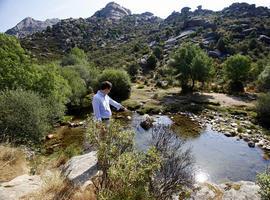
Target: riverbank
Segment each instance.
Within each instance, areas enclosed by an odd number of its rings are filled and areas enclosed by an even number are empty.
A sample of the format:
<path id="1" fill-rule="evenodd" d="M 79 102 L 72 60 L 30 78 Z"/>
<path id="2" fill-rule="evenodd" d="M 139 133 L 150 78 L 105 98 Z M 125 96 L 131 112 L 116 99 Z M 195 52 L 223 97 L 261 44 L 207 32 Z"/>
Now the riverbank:
<path id="1" fill-rule="evenodd" d="M 22 199 L 26 200 L 35 199 L 50 199 L 50 197 L 69 198 L 75 200 L 96 200 L 95 188 L 92 181 L 96 181 L 100 173 L 96 168 L 97 162 L 96 152 L 90 152 L 80 156 L 76 156 L 72 158 L 61 168 L 52 169 L 44 171 L 40 174 L 33 175 L 29 175 L 29 172 L 19 170 L 16 176 L 5 177 L 5 181 L 0 184 L 0 197 L 4 197 L 5 200 L 13 200 Z M 260 187 L 253 182 L 245 181 L 240 181 L 238 182 L 226 182 L 221 184 L 217 184 L 209 182 L 197 183 L 185 195 L 185 199 L 190 200 L 206 200 L 210 199 L 221 200 L 229 200 L 233 199 L 238 200 L 260 200 L 258 193 Z M 20 157 L 16 157 L 13 164 L 18 168 L 26 166 L 27 162 L 21 162 L 22 157 L 26 157 L 25 151 L 17 148 L 12 148 L 12 151 L 17 152 L 24 152 L 24 154 L 20 154 Z M 5 152 L 10 152 L 11 147 L 7 147 L 1 146 L 1 149 L 8 148 Z M 64 170 L 64 174 L 67 173 L 67 176 L 62 176 L 59 170 Z M 82 182 L 78 186 L 78 176 Z M 176 197 L 175 199 L 181 199 L 181 194 L 180 197 Z M 75 185 L 70 184 L 74 181 Z"/>
<path id="2" fill-rule="evenodd" d="M 266 152 L 265 159 L 269 158 L 268 154 L 270 153 L 270 131 L 259 125 L 256 121 L 256 114 L 254 110 L 256 101 L 256 95 L 252 94 L 248 94 L 240 96 L 235 96 L 218 93 L 196 93 L 188 95 L 179 95 L 180 88 L 174 87 L 175 88 L 163 89 L 154 87 L 144 86 L 143 88 L 138 85 L 133 85 L 130 99 L 123 102 L 126 107 L 141 114 L 162 114 L 169 115 L 172 113 L 178 113 L 189 117 L 193 120 L 197 120 L 202 127 L 209 123 L 214 130 L 222 133 L 228 137 L 237 137 L 237 139 L 242 139 L 247 142 L 247 145 L 252 148 L 258 146 Z"/>

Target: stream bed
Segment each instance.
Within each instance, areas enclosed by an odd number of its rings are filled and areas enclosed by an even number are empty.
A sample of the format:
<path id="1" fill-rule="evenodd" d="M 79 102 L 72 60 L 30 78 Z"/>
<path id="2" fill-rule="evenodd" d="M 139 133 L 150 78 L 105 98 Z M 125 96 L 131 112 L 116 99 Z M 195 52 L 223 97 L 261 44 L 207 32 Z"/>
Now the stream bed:
<path id="1" fill-rule="evenodd" d="M 183 138 L 186 138 L 185 148 L 192 147 L 192 152 L 195 158 L 195 178 L 197 182 L 202 182 L 209 181 L 217 183 L 221 183 L 227 181 L 255 181 L 257 173 L 265 170 L 270 163 L 270 161 L 263 158 L 264 153 L 259 147 L 250 148 L 246 142 L 232 137 L 227 137 L 223 134 L 212 130 L 210 125 L 206 125 L 206 127 L 199 132 L 201 133 L 188 137 L 185 133 Z M 152 128 L 146 131 L 140 126 L 140 122 L 144 119 L 142 115 L 134 114 L 130 123 L 130 127 L 136 132 L 135 136 L 135 140 L 137 148 L 143 150 L 148 148 L 152 134 Z M 154 125 L 163 125 L 167 126 L 173 123 L 169 116 L 163 115 L 151 116 L 155 119 Z M 182 139 L 181 133 L 177 133 Z"/>

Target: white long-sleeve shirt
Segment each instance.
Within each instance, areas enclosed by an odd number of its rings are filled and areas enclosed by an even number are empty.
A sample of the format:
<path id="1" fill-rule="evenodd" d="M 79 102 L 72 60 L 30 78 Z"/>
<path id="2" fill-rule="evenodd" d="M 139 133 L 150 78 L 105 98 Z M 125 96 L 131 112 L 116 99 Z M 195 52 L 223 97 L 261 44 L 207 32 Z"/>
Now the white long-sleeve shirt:
<path id="1" fill-rule="evenodd" d="M 110 98 L 107 94 L 105 94 L 101 91 L 99 90 L 94 96 L 92 102 L 93 109 L 94 113 L 95 119 L 99 121 L 102 121 L 102 118 L 110 118 L 112 114 L 110 107 L 110 105 L 114 106 L 118 111 L 121 107 L 122 109 L 122 105 L 119 103 Z"/>

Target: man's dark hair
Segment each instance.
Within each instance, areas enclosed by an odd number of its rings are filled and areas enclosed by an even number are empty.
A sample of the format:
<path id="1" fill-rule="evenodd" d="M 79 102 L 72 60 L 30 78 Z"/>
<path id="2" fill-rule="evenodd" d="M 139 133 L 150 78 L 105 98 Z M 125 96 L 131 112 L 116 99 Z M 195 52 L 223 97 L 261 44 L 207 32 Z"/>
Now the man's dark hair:
<path id="1" fill-rule="evenodd" d="M 112 87 L 112 83 L 108 81 L 105 81 L 101 83 L 101 88 L 100 86 L 101 90 L 107 89 L 111 89 Z"/>

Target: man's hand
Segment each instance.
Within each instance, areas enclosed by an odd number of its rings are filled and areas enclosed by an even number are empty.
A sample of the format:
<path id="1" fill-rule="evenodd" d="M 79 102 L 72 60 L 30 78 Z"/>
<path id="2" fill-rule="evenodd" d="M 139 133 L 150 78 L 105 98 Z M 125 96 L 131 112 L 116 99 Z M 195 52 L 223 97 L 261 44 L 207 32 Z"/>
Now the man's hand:
<path id="1" fill-rule="evenodd" d="M 120 111 L 127 111 L 129 110 L 125 107 L 123 105 L 120 109 Z"/>

